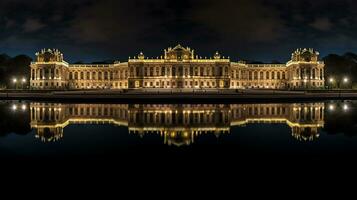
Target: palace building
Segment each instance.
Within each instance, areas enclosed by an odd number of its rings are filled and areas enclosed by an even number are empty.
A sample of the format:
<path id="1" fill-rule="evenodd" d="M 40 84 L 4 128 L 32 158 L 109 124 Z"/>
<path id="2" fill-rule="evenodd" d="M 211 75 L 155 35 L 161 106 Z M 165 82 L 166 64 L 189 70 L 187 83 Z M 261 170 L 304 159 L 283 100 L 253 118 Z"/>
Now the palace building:
<path id="1" fill-rule="evenodd" d="M 140 89 L 151 88 L 184 89 L 188 88 L 193 89 L 235 89 L 258 88 L 283 89 L 316 88 L 324 87 L 324 63 L 319 60 L 319 53 L 312 49 L 297 49 L 291 56 L 291 60 L 284 64 L 248 64 L 244 61 L 232 62 L 229 57 L 222 56 L 217 52 L 210 58 L 198 56 L 193 49 L 177 45 L 175 48 L 169 48 L 164 50 L 164 55 L 156 58 L 146 58 L 143 53 L 133 58 L 129 58 L 128 62 L 115 62 L 111 64 L 70 64 L 64 61 L 64 56 L 59 50 L 42 50 L 36 54 L 36 61 L 31 63 L 31 70 L 30 87 L 33 89 Z"/>
<path id="2" fill-rule="evenodd" d="M 232 127 L 239 127 L 257 123 L 276 124 L 285 124 L 290 128 L 292 137 L 300 141 L 312 141 L 318 138 L 320 129 L 324 127 L 324 115 L 325 103 L 306 103 L 286 104 L 282 103 L 268 104 L 73 104 L 51 103 L 36 103 L 30 103 L 30 124 L 31 128 L 35 129 L 36 137 L 45 142 L 51 142 L 59 140 L 64 136 L 64 128 L 70 125 L 91 124 L 108 124 L 127 128 L 128 133 L 141 136 L 148 135 L 160 135 L 165 144 L 177 146 L 188 145 L 192 144 L 198 137 L 209 134 L 213 134 L 216 136 L 231 134 Z"/>

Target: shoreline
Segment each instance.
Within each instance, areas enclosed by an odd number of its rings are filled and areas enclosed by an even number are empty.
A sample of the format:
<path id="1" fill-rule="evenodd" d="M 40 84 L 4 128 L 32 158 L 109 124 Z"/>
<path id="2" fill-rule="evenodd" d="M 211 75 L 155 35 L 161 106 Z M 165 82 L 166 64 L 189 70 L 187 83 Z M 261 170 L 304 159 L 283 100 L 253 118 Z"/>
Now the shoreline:
<path id="1" fill-rule="evenodd" d="M 250 102 L 257 101 L 255 102 L 298 101 L 334 100 L 348 100 L 357 99 L 357 91 L 288 91 L 264 90 L 234 91 L 230 90 L 224 91 L 196 91 L 195 93 L 182 91 L 127 91 L 129 92 L 107 90 L 97 91 L 32 91 L 26 90 L 28 91 L 0 91 L 0 100 L 23 100 L 46 101 L 67 101 L 104 102 L 165 102 L 239 102 L 243 101 Z"/>

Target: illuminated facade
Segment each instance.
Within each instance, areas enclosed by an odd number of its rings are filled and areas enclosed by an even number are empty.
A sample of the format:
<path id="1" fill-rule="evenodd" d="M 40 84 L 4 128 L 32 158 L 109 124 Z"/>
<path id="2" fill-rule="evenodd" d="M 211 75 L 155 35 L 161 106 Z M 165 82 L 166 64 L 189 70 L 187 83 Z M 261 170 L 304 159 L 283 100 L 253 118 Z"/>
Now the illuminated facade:
<path id="1" fill-rule="evenodd" d="M 164 49 L 164 55 L 156 58 L 146 58 L 142 52 L 137 57 L 129 58 L 128 62 L 116 62 L 112 64 L 69 64 L 64 61 L 63 54 L 57 50 L 42 50 L 36 54 L 36 61 L 31 63 L 31 71 L 30 86 L 34 89 L 122 89 L 167 88 L 171 89 L 175 88 L 182 89 L 234 89 L 257 88 L 287 89 L 290 88 L 317 88 L 324 87 L 324 63 L 319 60 L 319 53 L 311 49 L 299 49 L 292 53 L 291 60 L 285 64 L 247 64 L 242 61 L 236 62 L 232 62 L 229 57 L 225 58 L 217 52 L 210 58 L 205 58 L 195 55 L 194 50 L 179 45 L 173 48 Z"/>
<path id="2" fill-rule="evenodd" d="M 60 140 L 63 136 L 63 129 L 70 124 L 109 124 L 127 127 L 130 134 L 142 135 L 151 134 L 159 134 L 164 140 L 164 144 L 179 146 L 192 144 L 198 136 L 205 134 L 213 134 L 217 136 L 230 133 L 231 127 L 238 126 L 244 126 L 251 123 L 278 123 L 287 124 L 291 129 L 292 136 L 298 140 L 309 141 L 316 139 L 319 135 L 319 129 L 324 126 L 324 103 L 275 104 L 195 104 L 162 104 L 158 105 L 154 104 L 68 104 L 43 103 L 30 103 L 31 127 L 37 130 L 36 136 L 46 142 Z"/>

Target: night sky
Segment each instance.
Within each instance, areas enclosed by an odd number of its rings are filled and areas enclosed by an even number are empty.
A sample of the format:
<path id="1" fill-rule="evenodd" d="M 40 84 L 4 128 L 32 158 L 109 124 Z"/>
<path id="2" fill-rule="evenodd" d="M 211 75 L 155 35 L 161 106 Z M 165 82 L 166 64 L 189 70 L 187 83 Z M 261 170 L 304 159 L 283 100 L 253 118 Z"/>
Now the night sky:
<path id="1" fill-rule="evenodd" d="M 323 56 L 332 53 L 342 54 L 349 51 L 357 53 L 357 1 L 351 0 L 297 0 L 293 1 L 283 0 L 146 0 L 103 0 L 99 1 L 89 0 L 0 0 L 0 51 L 9 55 L 26 54 L 33 57 L 35 52 L 42 48 L 59 48 L 64 54 L 65 60 L 71 62 L 81 61 L 86 62 L 100 61 L 111 59 L 126 61 L 129 56 L 135 56 L 142 50 L 146 56 L 155 57 L 162 55 L 164 47 L 175 46 L 178 42 L 183 46 L 190 46 L 201 56 L 211 56 L 218 49 L 222 55 L 230 56 L 233 61 L 241 59 L 258 60 L 268 62 L 275 60 L 286 62 L 294 49 L 304 47 L 317 49 Z"/>

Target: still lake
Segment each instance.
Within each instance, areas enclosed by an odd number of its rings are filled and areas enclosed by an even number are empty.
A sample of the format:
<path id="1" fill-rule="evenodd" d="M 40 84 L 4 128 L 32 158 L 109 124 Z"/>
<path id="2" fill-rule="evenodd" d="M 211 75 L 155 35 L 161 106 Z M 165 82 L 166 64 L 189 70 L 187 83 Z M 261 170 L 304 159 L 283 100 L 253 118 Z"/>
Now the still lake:
<path id="1" fill-rule="evenodd" d="M 91 103 L 60 103 L 17 101 L 0 101 L 0 158 L 34 159 L 50 158 L 61 159 L 71 158 L 100 159 L 131 156 L 151 156 L 159 159 L 181 157 L 222 157 L 219 155 L 232 156 L 242 159 L 256 157 L 262 158 L 271 157 L 288 159 L 293 158 L 310 158 L 314 159 L 339 158 L 357 154 L 357 109 L 357 101 L 338 101 L 305 102 L 289 103 L 255 103 L 223 104 L 127 104 L 105 103 L 101 104 Z"/>

